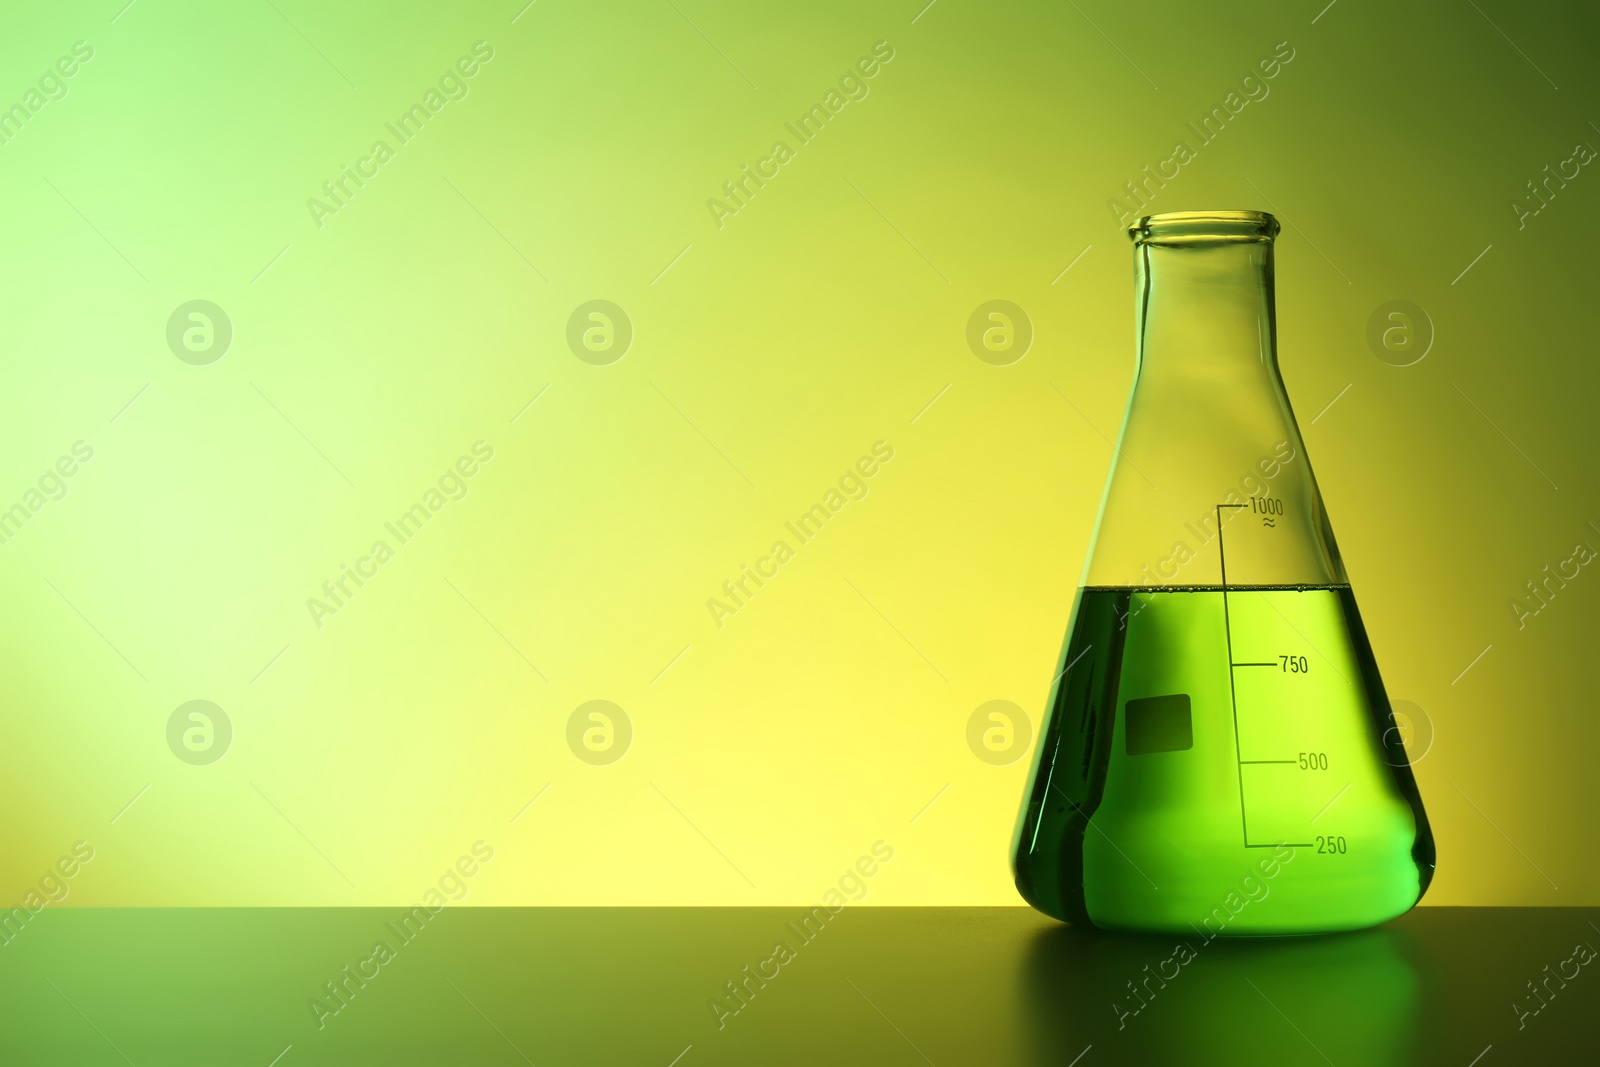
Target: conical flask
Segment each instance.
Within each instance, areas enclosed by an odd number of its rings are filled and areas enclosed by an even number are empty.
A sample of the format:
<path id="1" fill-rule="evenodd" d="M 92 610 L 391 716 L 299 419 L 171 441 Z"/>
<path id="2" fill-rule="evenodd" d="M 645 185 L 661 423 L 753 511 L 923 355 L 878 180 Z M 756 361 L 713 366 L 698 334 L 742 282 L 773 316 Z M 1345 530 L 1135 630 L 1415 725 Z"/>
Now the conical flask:
<path id="1" fill-rule="evenodd" d="M 1017 888 L 1034 907 L 1059 919 L 1109 929 L 1169 931 L 1202 937 L 1343 931 L 1382 923 L 1413 907 L 1431 880 L 1435 856 L 1431 832 L 1277 366 L 1273 284 L 1276 219 L 1262 211 L 1167 212 L 1132 225 L 1137 293 L 1137 372 L 1020 813 L 1012 853 Z"/>

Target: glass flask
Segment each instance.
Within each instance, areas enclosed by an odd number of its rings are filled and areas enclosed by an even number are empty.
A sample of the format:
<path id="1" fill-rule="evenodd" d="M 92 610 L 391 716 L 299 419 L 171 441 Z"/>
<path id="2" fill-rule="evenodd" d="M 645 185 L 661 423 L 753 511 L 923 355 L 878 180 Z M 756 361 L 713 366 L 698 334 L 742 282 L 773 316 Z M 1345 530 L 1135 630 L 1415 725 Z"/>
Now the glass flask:
<path id="1" fill-rule="evenodd" d="M 1433 838 L 1277 366 L 1273 245 L 1279 223 L 1263 211 L 1214 211 L 1153 214 L 1131 225 L 1137 293 L 1137 371 L 1020 812 L 1012 852 L 1016 885 L 1029 904 L 1061 920 L 1103 928 L 1214 936 L 1310 933 L 1368 927 L 1394 918 L 1415 905 L 1433 876 Z"/>

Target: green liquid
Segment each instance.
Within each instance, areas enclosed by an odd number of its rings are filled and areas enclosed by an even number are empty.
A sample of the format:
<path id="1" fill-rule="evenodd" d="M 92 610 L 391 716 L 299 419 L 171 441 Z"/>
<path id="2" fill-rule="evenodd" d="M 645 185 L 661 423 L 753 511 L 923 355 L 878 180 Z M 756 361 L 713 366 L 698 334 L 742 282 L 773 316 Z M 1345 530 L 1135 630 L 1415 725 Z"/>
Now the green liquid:
<path id="1" fill-rule="evenodd" d="M 1431 878 L 1435 858 L 1431 833 L 1350 588 L 1245 588 L 1150 591 L 1085 587 L 1079 595 L 1012 853 L 1017 886 L 1032 906 L 1059 919 L 1111 929 L 1266 935 L 1354 929 L 1388 921 L 1416 904 Z"/>

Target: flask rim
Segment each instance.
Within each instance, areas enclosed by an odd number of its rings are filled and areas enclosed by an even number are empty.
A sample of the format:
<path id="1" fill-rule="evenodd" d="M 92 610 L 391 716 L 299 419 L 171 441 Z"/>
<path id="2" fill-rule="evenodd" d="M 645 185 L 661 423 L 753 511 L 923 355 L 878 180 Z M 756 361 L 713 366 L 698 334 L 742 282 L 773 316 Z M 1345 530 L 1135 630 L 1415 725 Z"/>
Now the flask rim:
<path id="1" fill-rule="evenodd" d="M 1279 222 L 1271 213 L 1257 210 L 1208 210 L 1204 211 L 1175 211 L 1143 216 L 1128 227 L 1128 235 L 1134 244 L 1183 245 L 1210 243 L 1272 242 L 1280 231 Z"/>

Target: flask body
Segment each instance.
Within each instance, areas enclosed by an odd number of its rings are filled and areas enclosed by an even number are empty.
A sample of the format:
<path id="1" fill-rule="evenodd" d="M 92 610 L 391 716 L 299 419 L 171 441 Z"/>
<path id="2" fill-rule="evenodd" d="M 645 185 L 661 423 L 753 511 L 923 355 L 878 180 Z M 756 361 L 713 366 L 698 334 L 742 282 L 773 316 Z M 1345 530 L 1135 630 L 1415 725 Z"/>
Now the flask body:
<path id="1" fill-rule="evenodd" d="M 1272 289 L 1274 219 L 1258 211 L 1154 215 L 1133 226 L 1138 293 L 1139 365 L 1080 590 L 1074 604 L 1013 840 L 1013 867 L 1019 891 L 1035 908 L 1067 921 L 1113 929 L 1228 935 L 1312 933 L 1376 925 L 1413 907 L 1432 877 L 1434 846 L 1415 780 L 1278 371 Z"/>

